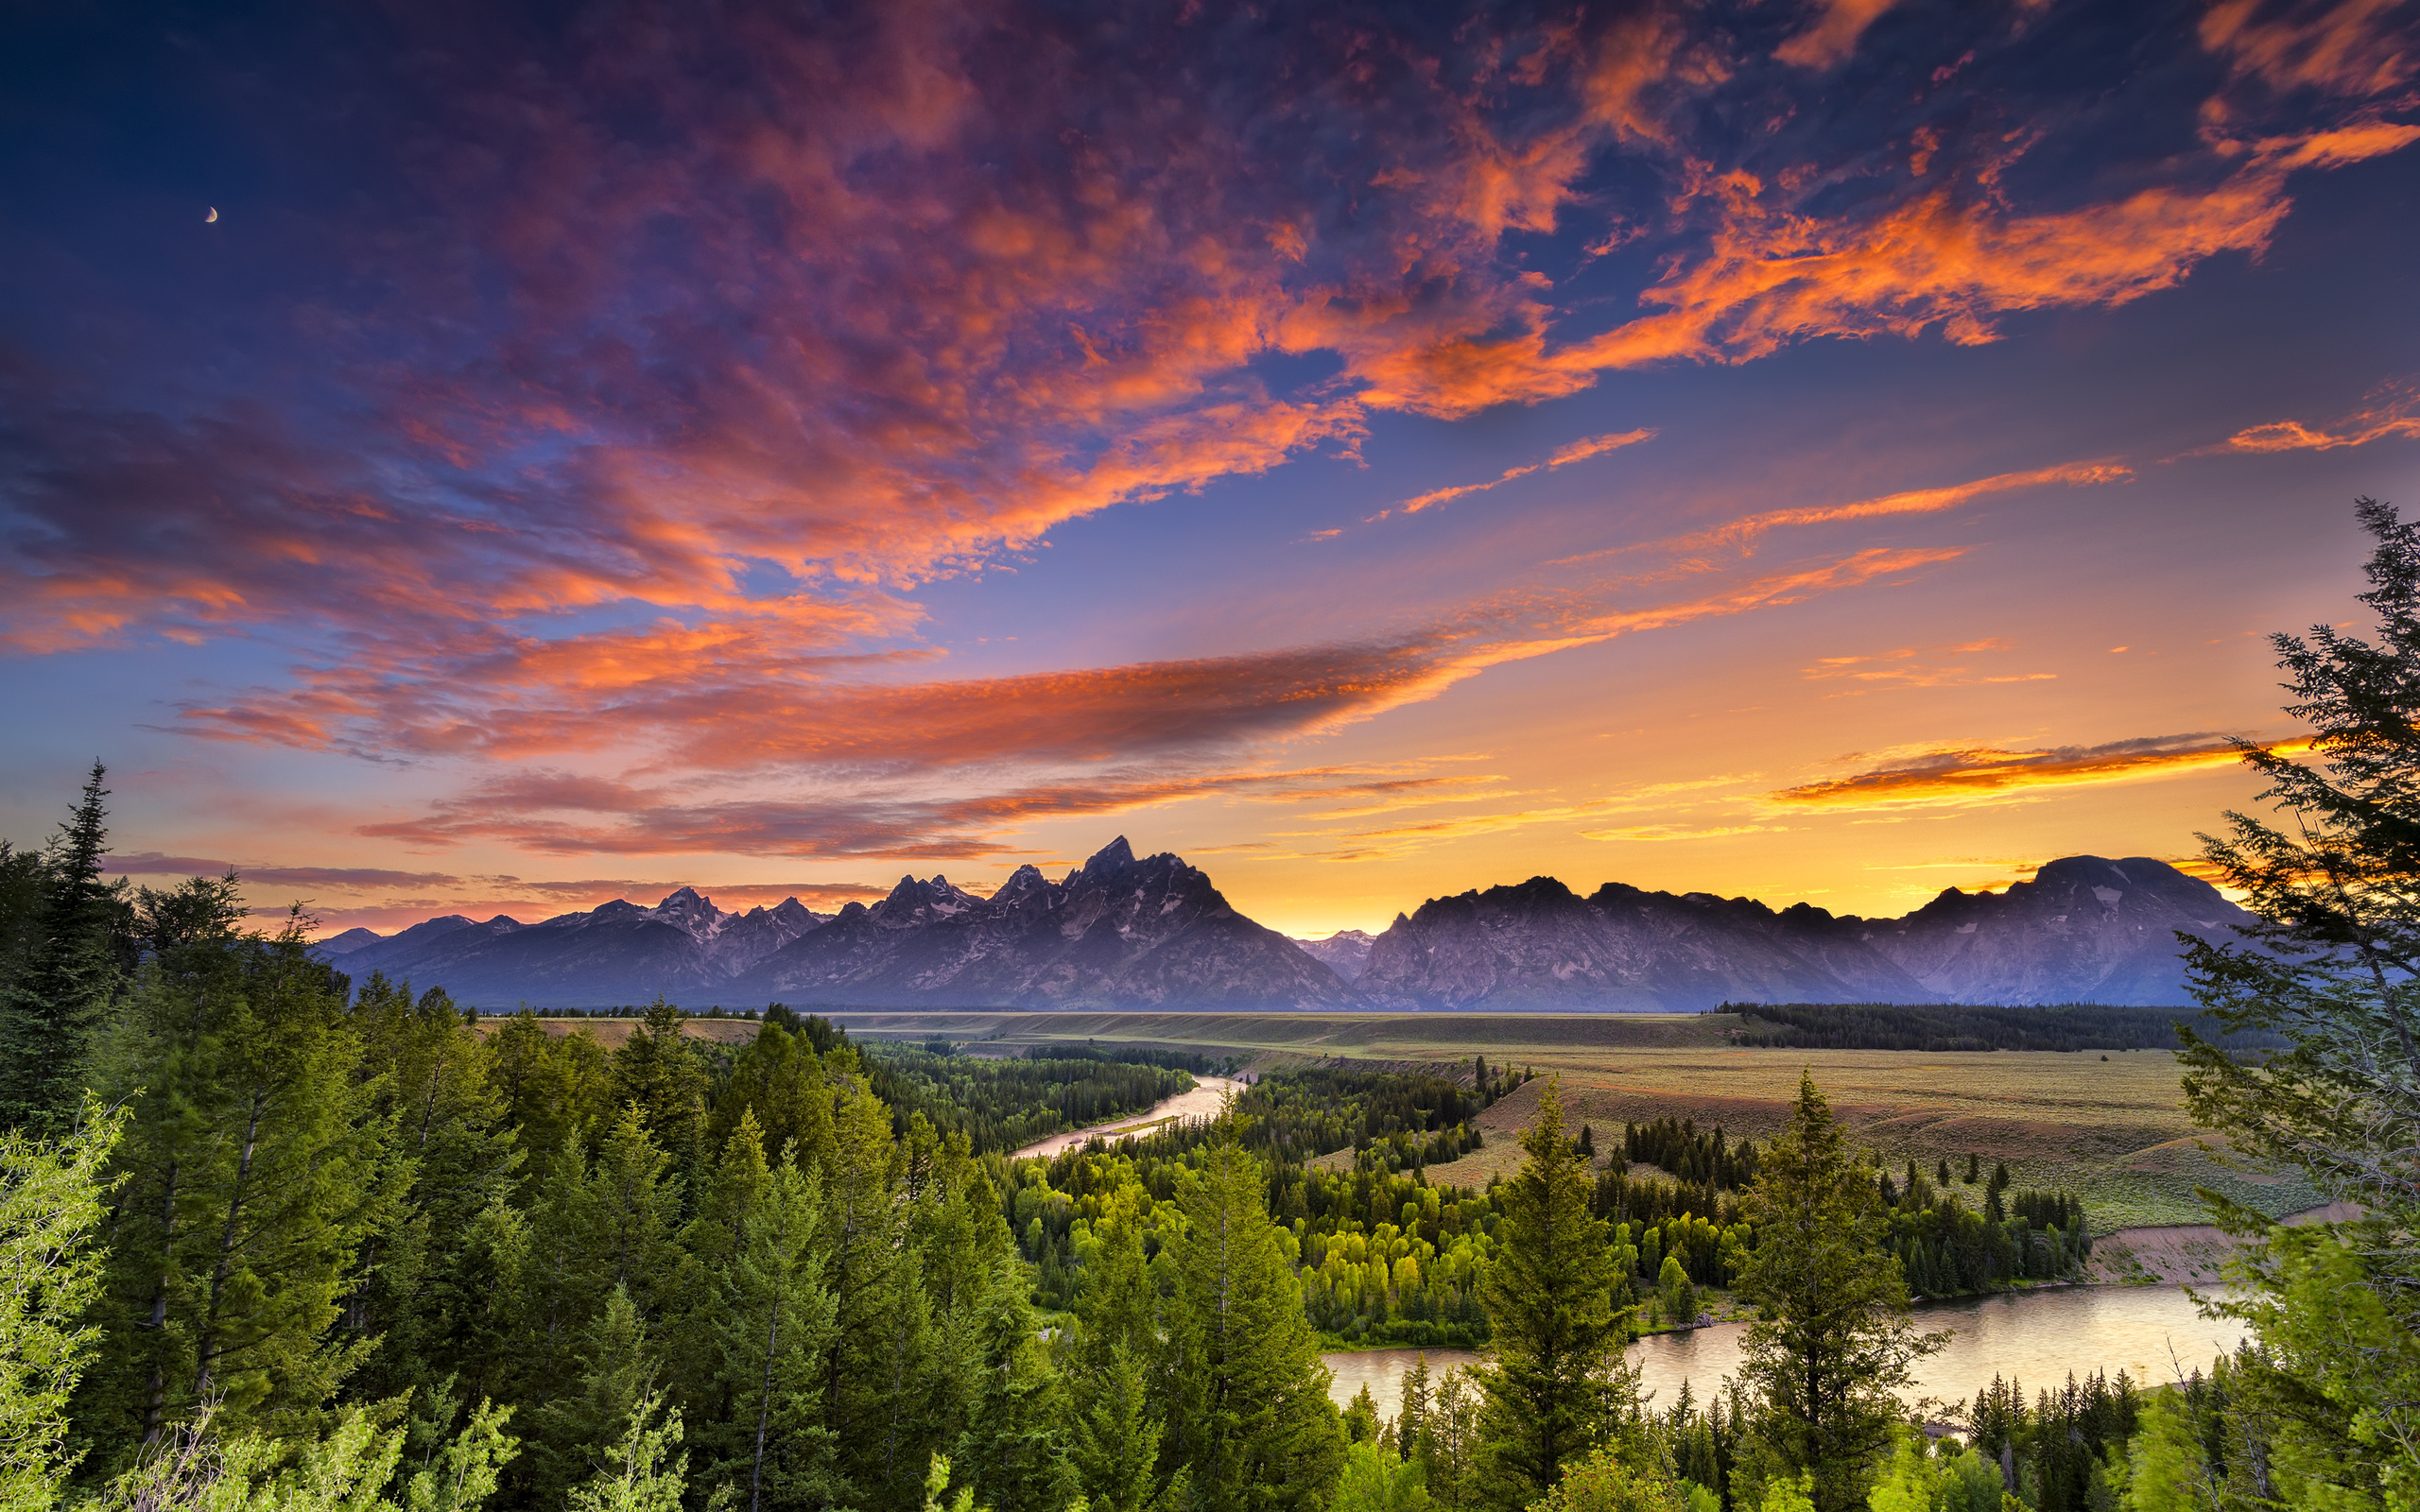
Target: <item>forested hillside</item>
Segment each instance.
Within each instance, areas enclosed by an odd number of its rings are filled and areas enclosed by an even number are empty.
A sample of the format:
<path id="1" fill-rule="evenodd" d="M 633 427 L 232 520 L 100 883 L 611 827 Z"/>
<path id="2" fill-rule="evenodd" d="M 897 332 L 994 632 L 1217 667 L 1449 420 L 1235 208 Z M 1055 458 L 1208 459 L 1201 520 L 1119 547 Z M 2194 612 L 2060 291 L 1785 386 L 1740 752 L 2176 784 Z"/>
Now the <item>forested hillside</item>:
<path id="1" fill-rule="evenodd" d="M 1909 1300 L 2070 1274 L 2088 1228 L 2077 1194 L 2015 1191 L 1999 1163 L 1884 1171 L 1852 1150 L 1810 1080 L 1789 1129 L 1760 1145 L 1674 1119 L 1571 1132 L 1546 1088 L 1516 1174 L 1478 1191 L 1432 1183 L 1428 1170 L 1480 1145 L 1477 1115 L 1529 1075 L 1484 1060 L 1427 1072 L 1307 1066 L 1259 1078 L 1218 1120 L 1022 1161 L 1006 1153 L 1031 1136 L 1143 1108 L 1209 1067 L 1189 1054 L 1040 1046 L 1016 1058 L 965 1056 L 947 1043 L 860 1045 L 826 1021 L 771 1005 L 741 1044 L 686 1035 L 682 1011 L 660 1002 L 611 1050 L 580 1021 L 488 1020 L 373 972 L 356 984 L 314 955 L 299 919 L 272 932 L 247 927 L 232 877 L 135 891 L 99 882 L 100 773 L 59 842 L 38 855 L 0 849 L 0 1488 L 7 1506 L 331 1512 L 722 1512 L 733 1507 L 1175 1512 L 1637 1506 L 1655 1512 L 1786 1512 L 1809 1504 L 1947 1508 L 1986 1485 L 2039 1512 L 2087 1512 L 2167 1486 L 2177 1443 L 2252 1431 L 2271 1377 L 2249 1356 L 2149 1400 L 2122 1376 L 2026 1399 L 2006 1385 L 1952 1413 L 1963 1436 L 1924 1453 L 1891 1389 L 1930 1345 L 1906 1319 Z M 1748 1366 L 1720 1397 L 1647 1411 L 1619 1355 L 1641 1327 L 1691 1325 L 1715 1297 L 1753 1310 Z M 1480 1368 L 1408 1378 L 1398 1419 L 1330 1403 L 1322 1342 L 1483 1347 Z M 1797 1408 L 1808 1370 L 1830 1404 Z"/>

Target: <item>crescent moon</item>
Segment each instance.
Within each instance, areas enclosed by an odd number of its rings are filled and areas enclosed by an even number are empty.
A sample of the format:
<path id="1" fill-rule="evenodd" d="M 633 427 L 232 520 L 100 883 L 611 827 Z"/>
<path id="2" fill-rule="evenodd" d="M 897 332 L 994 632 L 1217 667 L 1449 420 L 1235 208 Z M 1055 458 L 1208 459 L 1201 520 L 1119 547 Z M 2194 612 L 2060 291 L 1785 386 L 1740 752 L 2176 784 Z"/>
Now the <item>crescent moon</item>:
<path id="1" fill-rule="evenodd" d="M 210 207 L 205 215 L 205 223 L 216 223 L 219 218 L 218 213 L 215 207 Z"/>

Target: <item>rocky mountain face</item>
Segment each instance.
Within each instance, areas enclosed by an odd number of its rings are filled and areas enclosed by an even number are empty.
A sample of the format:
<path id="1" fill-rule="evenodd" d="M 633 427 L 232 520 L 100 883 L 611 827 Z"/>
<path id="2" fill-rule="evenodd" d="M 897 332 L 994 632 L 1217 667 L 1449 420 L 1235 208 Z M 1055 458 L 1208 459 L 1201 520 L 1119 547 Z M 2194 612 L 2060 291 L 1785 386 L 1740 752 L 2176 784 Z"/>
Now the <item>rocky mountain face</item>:
<path id="1" fill-rule="evenodd" d="M 1868 919 L 1799 904 L 1776 911 L 1752 900 L 1651 892 L 1610 883 L 1583 900 L 1551 877 L 1431 901 L 1378 936 L 1354 986 L 1376 1005 L 1405 1007 L 1696 1011 L 1727 1001 L 2172 1005 L 2187 1003 L 2175 931 L 2219 940 L 2250 918 L 2207 885 L 2154 859 L 2062 858 L 2001 893 L 1964 894 L 1952 887 L 1904 919 Z"/>
<path id="2" fill-rule="evenodd" d="M 2175 931 L 2220 940 L 2247 917 L 2205 884 L 2151 858 L 2066 857 L 2000 893 L 1946 891 L 1905 918 L 1871 919 L 1699 893 L 1677 895 L 1608 883 L 1584 898 L 1550 877 L 1429 901 L 1374 938 L 1357 930 L 1313 941 L 1293 941 L 1237 914 L 1203 873 L 1171 853 L 1137 859 L 1122 836 L 1057 882 L 1026 866 L 985 899 L 945 880 L 906 878 L 879 903 L 851 903 L 827 919 L 796 902 L 733 914 L 685 886 L 650 908 L 621 901 L 537 923 L 445 916 L 384 937 L 357 929 L 320 944 L 320 954 L 357 979 L 372 969 L 489 1008 L 641 1004 L 658 992 L 689 1005 L 785 1001 L 796 1006 L 1152 1007 L 1693 1011 L 1729 1001 L 2184 1005 Z"/>
<path id="3" fill-rule="evenodd" d="M 1363 971 L 1374 937 L 1360 929 L 1341 931 L 1322 938 L 1311 939 L 1288 936 L 1297 947 L 1336 972 L 1340 978 L 1349 983 L 1355 981 Z"/>
<path id="4" fill-rule="evenodd" d="M 535 1006 L 591 1006 L 643 1003 L 660 992 L 679 1002 L 713 998 L 735 978 L 826 920 L 792 899 L 739 914 L 719 909 L 692 888 L 683 887 L 650 908 L 617 900 L 595 909 L 527 925 L 503 915 L 480 923 L 457 915 L 427 920 L 388 937 L 354 929 L 320 944 L 320 955 L 358 980 L 373 970 L 422 988 L 442 987 L 460 1002 L 494 1008 L 527 1003 Z"/>
<path id="5" fill-rule="evenodd" d="M 806 1005 L 1088 1006 L 1186 1005 L 1265 1009 L 1352 1006 L 1356 994 L 1336 973 L 1279 935 L 1237 914 L 1202 872 L 1167 852 L 1138 860 L 1122 835 L 1057 883 L 1023 867 L 986 901 L 936 878 L 926 883 L 905 877 L 890 896 L 871 907 L 851 902 L 829 923 L 792 942 L 744 975 L 734 988 L 741 996 Z"/>

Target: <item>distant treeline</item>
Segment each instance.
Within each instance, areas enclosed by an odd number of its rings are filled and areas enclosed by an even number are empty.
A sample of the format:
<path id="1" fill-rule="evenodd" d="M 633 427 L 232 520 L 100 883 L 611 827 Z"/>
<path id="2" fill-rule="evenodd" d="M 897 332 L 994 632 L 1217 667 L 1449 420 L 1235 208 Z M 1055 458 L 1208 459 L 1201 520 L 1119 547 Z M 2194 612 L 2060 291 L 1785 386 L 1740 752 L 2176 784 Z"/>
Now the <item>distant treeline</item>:
<path id="1" fill-rule="evenodd" d="M 1236 1067 L 1237 1057 L 1215 1057 L 1197 1051 L 1155 1047 L 1117 1046 L 1104 1048 L 1091 1042 L 1080 1044 L 1053 1042 L 1029 1046 L 1024 1054 L 1028 1060 L 1093 1060 L 1161 1067 L 1200 1075 L 1231 1074 Z"/>
<path id="2" fill-rule="evenodd" d="M 2229 1050 L 2260 1050 L 2283 1045 L 2280 1037 L 2257 1032 L 2230 1033 L 2202 1013 L 2185 1008 L 2123 1006 L 2087 1004 L 2035 1006 L 1861 1004 L 1842 1005 L 1726 1003 L 1714 1012 L 1740 1015 L 1745 1022 L 1731 1038 L 1741 1045 L 1804 1049 L 1864 1049 L 1938 1051 L 2017 1050 L 2071 1052 L 2177 1048 L 2176 1024 L 2186 1022 L 2204 1038 Z"/>
<path id="3" fill-rule="evenodd" d="M 892 1042 L 860 1041 L 874 1091 L 891 1109 L 895 1134 L 904 1134 L 914 1115 L 923 1114 L 938 1131 L 967 1135 L 977 1155 L 1009 1150 L 1051 1134 L 1136 1113 L 1194 1085 L 1183 1071 L 1098 1055 L 1030 1057 L 1018 1059 L 970 1057 Z"/>

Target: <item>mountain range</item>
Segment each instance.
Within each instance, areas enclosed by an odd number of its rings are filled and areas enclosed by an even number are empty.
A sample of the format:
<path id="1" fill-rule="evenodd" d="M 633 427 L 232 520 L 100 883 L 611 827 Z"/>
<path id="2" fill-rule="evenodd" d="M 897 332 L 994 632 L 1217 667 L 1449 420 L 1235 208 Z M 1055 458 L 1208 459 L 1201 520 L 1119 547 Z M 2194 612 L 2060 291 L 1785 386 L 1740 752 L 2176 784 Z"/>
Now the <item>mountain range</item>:
<path id="1" fill-rule="evenodd" d="M 2208 885 L 2152 858 L 2064 857 L 1999 893 L 1949 890 L 1896 919 L 1838 916 L 1802 902 L 1776 911 L 1752 899 L 1651 892 L 1610 882 L 1584 898 L 1551 877 L 1428 901 L 1375 936 L 1351 930 L 1318 940 L 1292 940 L 1236 912 L 1202 871 L 1167 852 L 1138 859 L 1122 835 L 1058 882 L 1024 866 L 986 899 L 947 882 L 907 877 L 882 901 L 817 915 L 795 901 L 732 914 L 686 886 L 648 908 L 622 901 L 536 923 L 446 916 L 386 936 L 353 929 L 320 945 L 322 956 L 355 978 L 374 970 L 488 1008 L 632 1005 L 661 994 L 688 1005 L 784 1001 L 798 1006 L 1645 1011 L 1693 1011 L 1731 1001 L 2171 1005 L 2186 1003 L 2175 932 L 2221 940 L 2249 918 Z"/>

